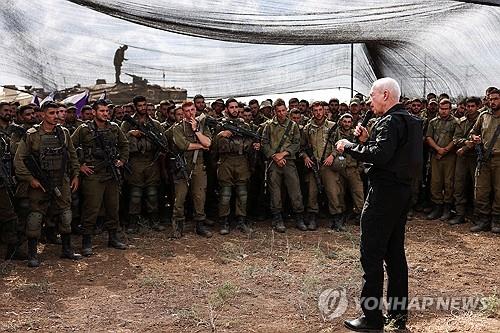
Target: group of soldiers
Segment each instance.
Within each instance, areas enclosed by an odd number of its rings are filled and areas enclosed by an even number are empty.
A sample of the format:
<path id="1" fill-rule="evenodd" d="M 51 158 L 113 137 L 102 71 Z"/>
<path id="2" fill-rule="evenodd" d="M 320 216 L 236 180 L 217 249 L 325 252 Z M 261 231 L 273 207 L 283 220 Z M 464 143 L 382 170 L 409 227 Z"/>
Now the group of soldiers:
<path id="1" fill-rule="evenodd" d="M 337 231 L 345 231 L 348 218 L 357 219 L 363 207 L 366 186 L 365 165 L 335 150 L 335 143 L 343 138 L 355 142 L 354 127 L 363 120 L 369 130 L 378 119 L 369 119 L 370 101 L 365 101 L 362 95 L 352 99 L 348 105 L 334 98 L 327 102 L 310 103 L 305 100 L 252 100 L 247 105 L 233 98 L 216 100 L 208 107 L 203 96 L 199 95 L 177 106 L 173 101 L 163 101 L 157 106 L 147 102 L 145 97 L 137 95 L 129 105 L 114 105 L 108 100 L 98 100 L 78 111 L 75 106 L 48 101 L 39 107 L 33 104 L 21 106 L 0 101 L 0 143 L 1 163 L 0 200 L 0 234 L 2 242 L 7 244 L 7 259 L 27 259 L 30 267 L 40 266 L 37 251 L 39 240 L 62 244 L 62 258 L 77 260 L 93 254 L 93 237 L 100 229 L 108 232 L 108 246 L 117 249 L 127 248 L 120 238 L 120 229 L 132 234 L 146 226 L 162 232 L 170 222 L 173 237 L 183 237 L 186 216 L 195 222 L 195 232 L 200 236 L 211 237 L 214 218 L 218 220 L 220 234 L 224 235 L 235 229 L 247 234 L 253 232 L 250 221 L 271 218 L 273 228 L 278 232 L 286 232 L 285 219 L 291 218 L 296 228 L 303 231 L 318 229 L 318 216 L 329 215 L 329 227 Z M 415 173 L 411 216 L 422 210 L 430 220 L 441 219 L 453 224 L 465 223 L 468 215 L 474 223 L 470 230 L 500 232 L 500 144 L 499 140 L 500 92 L 491 86 L 483 99 L 469 96 L 454 109 L 448 95 L 429 94 L 426 99 L 401 100 L 409 112 L 424 122 L 422 137 L 426 165 Z M 81 254 L 75 253 L 71 244 L 71 233 L 82 234 Z M 22 252 L 26 243 L 27 253 Z"/>

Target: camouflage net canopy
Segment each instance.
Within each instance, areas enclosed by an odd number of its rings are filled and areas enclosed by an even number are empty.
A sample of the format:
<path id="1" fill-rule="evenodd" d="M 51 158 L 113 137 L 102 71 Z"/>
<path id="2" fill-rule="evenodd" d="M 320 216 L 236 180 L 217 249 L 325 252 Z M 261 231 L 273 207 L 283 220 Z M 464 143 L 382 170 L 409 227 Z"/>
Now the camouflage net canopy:
<path id="1" fill-rule="evenodd" d="M 48 89 L 63 88 L 77 83 L 92 84 L 96 78 L 103 78 L 112 83 L 114 75 L 112 60 L 115 49 L 121 44 L 129 44 L 122 72 L 143 76 L 153 83 L 186 88 L 190 94 L 201 93 L 207 96 L 238 96 L 350 87 L 350 71 L 351 43 L 354 43 L 354 89 L 366 94 L 375 78 L 390 76 L 401 82 L 403 93 L 408 96 L 421 96 L 426 92 L 446 92 L 454 96 L 482 95 L 488 86 L 500 84 L 500 6 L 499 1 L 414 1 L 350 0 L 338 1 L 310 0 L 297 1 L 293 0 L 206 0 L 150 1 L 128 0 L 5 0 L 0 8 L 0 27 L 3 39 L 0 54 L 0 83 L 41 85 Z"/>

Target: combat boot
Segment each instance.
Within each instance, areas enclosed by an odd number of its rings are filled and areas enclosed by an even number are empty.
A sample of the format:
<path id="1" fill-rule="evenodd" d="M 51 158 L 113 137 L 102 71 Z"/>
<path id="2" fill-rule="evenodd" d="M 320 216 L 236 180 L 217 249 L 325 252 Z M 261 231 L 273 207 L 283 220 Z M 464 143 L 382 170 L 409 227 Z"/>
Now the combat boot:
<path id="1" fill-rule="evenodd" d="M 450 204 L 444 204 L 443 207 L 443 212 L 439 219 L 439 220 L 444 221 L 446 221 L 450 219 L 451 217 L 451 209 Z"/>
<path id="2" fill-rule="evenodd" d="M 79 260 L 83 258 L 80 254 L 74 252 L 74 251 L 71 246 L 71 235 L 69 234 L 63 234 L 61 235 L 62 245 L 62 249 L 61 258 L 64 258 L 74 260 Z"/>
<path id="3" fill-rule="evenodd" d="M 151 224 L 151 228 L 156 231 L 165 231 L 166 229 L 166 228 L 161 222 L 160 224 L 160 219 L 158 215 L 159 214 L 151 214 L 149 220 Z"/>
<path id="4" fill-rule="evenodd" d="M 303 214 L 301 213 L 296 213 L 295 216 L 295 220 L 296 228 L 302 231 L 306 231 L 308 230 L 307 226 L 306 226 L 303 218 Z"/>
<path id="5" fill-rule="evenodd" d="M 205 226 L 204 221 L 196 221 L 196 225 L 195 230 L 198 235 L 208 238 L 212 237 L 212 234 L 210 230 Z"/>
<path id="6" fill-rule="evenodd" d="M 493 216 L 492 220 L 492 224 L 491 231 L 494 233 L 500 233 L 500 216 Z"/>
<path id="7" fill-rule="evenodd" d="M 37 257 L 37 250 L 38 240 L 35 238 L 29 238 L 28 241 L 28 267 L 39 267 L 40 263 Z"/>
<path id="8" fill-rule="evenodd" d="M 245 234 L 251 234 L 253 231 L 253 229 L 249 226 L 248 225 L 245 219 L 246 218 L 242 216 L 238 216 L 240 217 L 237 217 L 237 223 L 236 228 Z"/>
<path id="9" fill-rule="evenodd" d="M 139 215 L 131 215 L 129 219 L 129 223 L 127 227 L 126 232 L 130 234 L 134 234 L 138 233 L 139 229 L 138 223 L 139 221 Z"/>
<path id="10" fill-rule="evenodd" d="M 332 229 L 338 232 L 343 232 L 347 231 L 346 226 L 345 228 L 343 214 L 339 213 L 334 215 L 332 220 L 331 229 Z"/>
<path id="11" fill-rule="evenodd" d="M 436 204 L 430 213 L 426 217 L 427 220 L 433 220 L 437 219 L 443 215 L 443 205 Z"/>
<path id="12" fill-rule="evenodd" d="M 480 214 L 479 220 L 478 223 L 470 228 L 470 230 L 471 232 L 488 231 L 491 229 L 491 224 L 490 217 L 487 215 Z"/>
<path id="13" fill-rule="evenodd" d="M 222 218 L 220 222 L 221 226 L 221 228 L 219 232 L 222 235 L 226 235 L 230 233 L 230 224 L 228 216 L 226 216 Z"/>
<path id="14" fill-rule="evenodd" d="M 122 242 L 121 241 L 118 236 L 116 228 L 108 231 L 108 247 L 111 247 L 117 249 L 123 250 L 127 249 L 127 245 Z"/>
<path id="15" fill-rule="evenodd" d="M 449 220 L 448 223 L 449 225 L 453 225 L 462 224 L 466 222 L 465 220 L 465 216 L 461 214 L 460 215 L 456 215 L 453 219 Z"/>
<path id="16" fill-rule="evenodd" d="M 307 228 L 308 230 L 312 231 L 317 230 L 317 220 L 316 213 L 310 213 L 309 216 L 309 222 Z"/>
<path id="17" fill-rule="evenodd" d="M 286 227 L 285 226 L 282 218 L 281 213 L 273 213 L 272 220 L 272 224 L 274 229 L 278 232 L 283 233 L 286 231 Z"/>
<path id="18" fill-rule="evenodd" d="M 172 218 L 172 228 L 173 232 L 172 237 L 177 239 L 182 237 L 183 236 L 184 226 L 184 219 L 180 219 Z"/>
<path id="19" fill-rule="evenodd" d="M 90 256 L 93 254 L 92 249 L 92 235 L 88 234 L 89 235 L 85 234 L 82 237 L 82 255 L 85 256 Z"/>
<path id="20" fill-rule="evenodd" d="M 50 244 L 61 245 L 62 243 L 61 239 L 58 235 L 55 227 L 46 227 L 45 230 L 45 238 L 46 244 Z"/>

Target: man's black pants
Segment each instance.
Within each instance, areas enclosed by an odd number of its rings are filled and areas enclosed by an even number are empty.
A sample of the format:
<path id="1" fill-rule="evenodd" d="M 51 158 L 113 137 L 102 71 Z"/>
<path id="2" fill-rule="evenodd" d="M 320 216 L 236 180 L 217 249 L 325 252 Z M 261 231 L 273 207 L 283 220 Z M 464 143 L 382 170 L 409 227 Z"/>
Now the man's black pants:
<path id="1" fill-rule="evenodd" d="M 361 296 L 361 307 L 369 322 L 378 325 L 383 322 L 382 312 L 383 306 L 382 302 L 384 278 L 384 265 L 385 261 L 388 278 L 387 295 L 388 315 L 393 316 L 407 315 L 408 297 L 408 270 L 404 248 L 405 227 L 410 203 L 411 187 L 405 184 L 371 181 L 368 193 L 361 216 L 361 262 L 364 273 L 363 277 L 364 281 Z"/>

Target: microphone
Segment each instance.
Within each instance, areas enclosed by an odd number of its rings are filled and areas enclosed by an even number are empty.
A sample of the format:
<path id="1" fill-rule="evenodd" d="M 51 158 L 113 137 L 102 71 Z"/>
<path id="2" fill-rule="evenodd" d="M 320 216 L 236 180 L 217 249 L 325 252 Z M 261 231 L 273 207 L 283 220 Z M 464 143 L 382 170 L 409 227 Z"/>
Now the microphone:
<path id="1" fill-rule="evenodd" d="M 368 110 L 363 118 L 362 123 L 361 121 L 361 126 L 365 128 L 368 124 L 369 120 L 373 117 L 374 113 L 372 110 Z M 355 137 L 359 137 L 361 134 L 360 132 L 360 134 Z"/>

